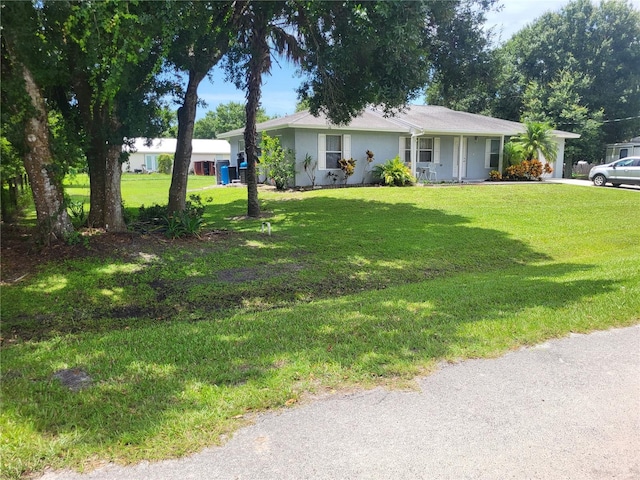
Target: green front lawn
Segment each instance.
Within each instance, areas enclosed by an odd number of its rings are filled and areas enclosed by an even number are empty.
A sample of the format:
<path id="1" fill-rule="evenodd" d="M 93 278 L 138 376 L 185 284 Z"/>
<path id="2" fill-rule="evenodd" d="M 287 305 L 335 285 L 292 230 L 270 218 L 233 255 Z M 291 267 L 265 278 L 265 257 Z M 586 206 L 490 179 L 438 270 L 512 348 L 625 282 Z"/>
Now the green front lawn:
<path id="1" fill-rule="evenodd" d="M 10 479 L 48 466 L 82 468 L 103 460 L 130 462 L 183 455 L 218 441 L 220 436 L 246 423 L 256 411 L 292 406 L 307 392 L 322 393 L 345 387 L 410 386 L 413 376 L 428 373 L 439 361 L 492 356 L 558 336 L 637 323 L 640 318 L 640 221 L 637 192 L 550 184 L 335 189 L 300 193 L 260 192 L 273 235 L 261 234 L 261 220 L 240 219 L 246 211 L 246 190 L 241 187 L 205 190 L 213 199 L 204 216 L 209 229 L 217 230 L 199 240 L 173 241 L 132 236 L 114 245 L 113 255 L 76 258 L 47 264 L 18 283 L 2 286 L 2 330 L 5 341 L 2 351 L 1 475 Z M 51 378 L 58 369 L 80 367 L 92 377 L 93 385 L 75 394 Z M 130 191 L 123 186 L 126 206 L 166 202 L 166 185 L 155 190 L 133 183 Z"/>

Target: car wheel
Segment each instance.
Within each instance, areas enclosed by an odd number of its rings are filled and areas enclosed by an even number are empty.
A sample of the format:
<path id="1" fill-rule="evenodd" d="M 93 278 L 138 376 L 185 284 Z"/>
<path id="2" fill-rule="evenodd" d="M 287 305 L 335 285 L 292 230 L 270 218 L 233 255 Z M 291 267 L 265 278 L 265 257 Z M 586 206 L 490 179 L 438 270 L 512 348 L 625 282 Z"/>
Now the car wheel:
<path id="1" fill-rule="evenodd" d="M 598 174 L 593 177 L 593 182 L 595 186 L 605 186 L 606 182 L 606 178 L 605 176 L 601 174 Z"/>

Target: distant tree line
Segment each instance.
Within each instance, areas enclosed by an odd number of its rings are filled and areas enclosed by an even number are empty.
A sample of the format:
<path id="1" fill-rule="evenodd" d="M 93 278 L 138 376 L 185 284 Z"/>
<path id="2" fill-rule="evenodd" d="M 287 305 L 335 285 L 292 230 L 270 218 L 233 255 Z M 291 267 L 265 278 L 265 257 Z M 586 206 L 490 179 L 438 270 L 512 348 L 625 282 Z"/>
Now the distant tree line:
<path id="1" fill-rule="evenodd" d="M 626 140 L 640 133 L 640 13 L 624 0 L 607 0 L 597 3 L 587 0 L 574 0 L 559 11 L 545 14 L 517 33 L 502 45 L 495 48 L 486 39 L 476 57 L 458 57 L 438 56 L 439 68 L 433 71 L 427 91 L 426 103 L 517 121 L 532 121 L 547 122 L 559 129 L 579 133 L 581 138 L 567 143 L 565 158 L 569 164 L 582 160 L 593 162 L 603 159 L 605 144 Z"/>

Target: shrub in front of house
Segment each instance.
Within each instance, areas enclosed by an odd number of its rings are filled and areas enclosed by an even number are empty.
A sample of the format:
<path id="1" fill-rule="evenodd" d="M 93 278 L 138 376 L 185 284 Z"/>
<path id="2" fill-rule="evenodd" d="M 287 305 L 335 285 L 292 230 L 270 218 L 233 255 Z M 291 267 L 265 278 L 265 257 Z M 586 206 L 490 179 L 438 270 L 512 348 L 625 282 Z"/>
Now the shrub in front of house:
<path id="1" fill-rule="evenodd" d="M 393 160 L 388 160 L 383 164 L 376 165 L 373 169 L 373 176 L 384 185 L 395 186 L 400 186 L 409 185 L 415 182 L 410 170 L 401 160 L 399 156 L 396 156 Z"/>
<path id="2" fill-rule="evenodd" d="M 553 170 L 549 163 L 544 164 L 536 159 L 531 160 L 524 160 L 517 164 L 506 167 L 504 179 L 507 180 L 525 181 L 532 180 L 541 180 L 543 173 L 552 173 Z"/>
<path id="3" fill-rule="evenodd" d="M 495 170 L 491 170 L 489 174 L 489 180 L 492 181 L 501 181 L 502 179 L 502 175 L 499 171 Z"/>

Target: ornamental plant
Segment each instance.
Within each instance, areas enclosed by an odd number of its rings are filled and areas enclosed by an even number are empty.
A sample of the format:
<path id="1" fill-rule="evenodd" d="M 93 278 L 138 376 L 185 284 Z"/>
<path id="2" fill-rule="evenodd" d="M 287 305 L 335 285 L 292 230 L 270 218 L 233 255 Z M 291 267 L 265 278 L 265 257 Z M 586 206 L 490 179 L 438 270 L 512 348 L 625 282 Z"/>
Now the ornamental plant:
<path id="1" fill-rule="evenodd" d="M 261 147 L 262 154 L 260 158 L 261 167 L 263 168 L 268 179 L 272 179 L 277 190 L 284 190 L 295 177 L 295 155 L 292 149 L 282 149 L 279 138 L 270 136 L 263 132 L 262 136 Z"/>
<path id="2" fill-rule="evenodd" d="M 352 158 L 348 159 L 340 159 L 338 163 L 344 175 L 344 183 L 346 184 L 350 176 L 354 174 L 355 170 L 356 160 Z"/>
<path id="3" fill-rule="evenodd" d="M 380 180 L 383 185 L 396 186 L 402 186 L 412 184 L 415 180 L 411 173 L 410 169 L 402 162 L 399 156 L 396 156 L 393 160 L 388 160 L 383 164 L 376 165 L 373 170 L 374 177 Z"/>
<path id="4" fill-rule="evenodd" d="M 543 163 L 536 159 L 531 160 L 524 160 L 518 164 L 507 167 L 505 173 L 505 179 L 510 180 L 526 181 L 529 180 L 541 180 L 542 174 L 545 173 L 552 173 L 553 169 L 548 162 L 544 166 Z"/>

